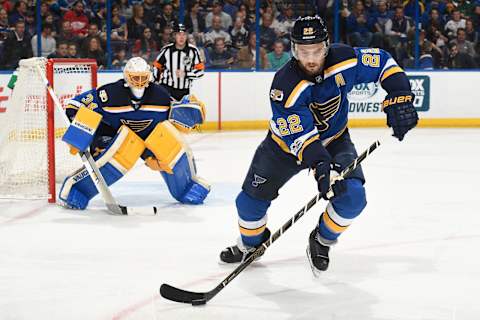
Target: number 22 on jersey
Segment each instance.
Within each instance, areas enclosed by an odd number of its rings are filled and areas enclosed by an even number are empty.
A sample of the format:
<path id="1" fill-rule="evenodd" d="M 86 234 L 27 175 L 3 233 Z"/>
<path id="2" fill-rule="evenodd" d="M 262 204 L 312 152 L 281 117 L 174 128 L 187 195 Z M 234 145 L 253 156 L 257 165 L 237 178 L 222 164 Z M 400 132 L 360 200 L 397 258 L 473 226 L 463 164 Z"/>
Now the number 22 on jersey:
<path id="1" fill-rule="evenodd" d="M 281 135 L 285 136 L 301 132 L 303 131 L 303 127 L 300 123 L 300 117 L 296 114 L 292 114 L 287 117 L 287 119 L 283 118 L 278 118 L 276 121 L 279 130 Z"/>

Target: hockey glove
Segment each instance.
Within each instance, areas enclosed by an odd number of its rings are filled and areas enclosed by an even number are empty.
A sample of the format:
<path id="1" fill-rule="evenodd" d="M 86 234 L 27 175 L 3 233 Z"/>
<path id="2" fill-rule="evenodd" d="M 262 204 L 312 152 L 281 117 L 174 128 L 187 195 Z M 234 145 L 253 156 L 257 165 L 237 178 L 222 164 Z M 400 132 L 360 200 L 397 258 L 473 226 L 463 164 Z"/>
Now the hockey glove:
<path id="1" fill-rule="evenodd" d="M 330 187 L 330 178 L 331 162 L 327 160 L 325 160 L 317 163 L 314 169 L 314 176 L 317 182 L 318 189 L 319 191 L 322 195 L 325 200 L 326 194 L 327 193 Z"/>
<path id="2" fill-rule="evenodd" d="M 418 115 L 413 105 L 414 97 L 413 93 L 404 91 L 389 93 L 382 104 L 382 109 L 387 115 L 387 125 L 393 129 L 393 136 L 402 141 L 406 133 L 417 125 L 418 121 Z"/>
<path id="3" fill-rule="evenodd" d="M 319 191 L 322 195 L 323 199 L 329 200 L 341 195 L 346 192 L 347 186 L 343 178 L 338 178 L 341 166 L 338 164 L 324 161 L 318 163 L 315 169 L 315 177 L 317 181 Z M 327 194 L 331 186 L 333 194 Z"/>

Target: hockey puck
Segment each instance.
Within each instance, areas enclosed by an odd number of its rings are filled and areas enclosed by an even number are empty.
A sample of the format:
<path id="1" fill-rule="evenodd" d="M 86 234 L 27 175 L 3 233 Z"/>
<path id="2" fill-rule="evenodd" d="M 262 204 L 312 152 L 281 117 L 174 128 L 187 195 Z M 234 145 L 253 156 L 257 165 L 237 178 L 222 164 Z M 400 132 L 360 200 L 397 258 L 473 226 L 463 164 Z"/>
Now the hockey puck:
<path id="1" fill-rule="evenodd" d="M 205 305 L 207 301 L 205 300 L 207 299 L 199 299 L 195 300 L 192 300 L 192 306 L 194 306 Z"/>

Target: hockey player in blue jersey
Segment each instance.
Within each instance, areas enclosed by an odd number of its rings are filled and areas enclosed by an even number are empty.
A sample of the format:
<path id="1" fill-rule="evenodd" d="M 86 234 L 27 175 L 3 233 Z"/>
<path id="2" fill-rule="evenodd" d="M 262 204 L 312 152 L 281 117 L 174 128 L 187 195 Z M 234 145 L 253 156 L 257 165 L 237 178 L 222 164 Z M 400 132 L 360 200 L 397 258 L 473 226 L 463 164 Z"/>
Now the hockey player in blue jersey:
<path id="1" fill-rule="evenodd" d="M 358 156 L 349 134 L 347 126 L 348 114 L 348 104 L 347 93 L 358 83 L 379 82 L 388 94 L 383 103 L 383 110 L 386 114 L 388 126 L 393 129 L 393 135 L 401 141 L 409 130 L 416 126 L 418 117 L 412 102 L 414 98 L 406 75 L 389 54 L 381 49 L 365 48 L 355 48 L 341 44 L 329 44 L 328 33 L 322 19 L 317 16 L 300 17 L 293 26 L 291 37 L 293 58 L 275 74 L 270 91 L 270 101 L 273 114 L 268 134 L 256 151 L 240 193 L 236 199 L 240 237 L 236 245 L 227 248 L 220 253 L 220 260 L 226 263 L 241 262 L 264 241 L 271 236 L 267 226 L 267 209 L 278 194 L 278 190 L 292 177 L 304 169 L 313 169 L 319 191 L 325 195 L 331 186 L 333 193 L 316 226 L 309 236 L 307 252 L 313 268 L 320 271 L 327 270 L 329 263 L 329 249 L 367 205 L 364 185 L 365 179 L 361 167 L 357 168 L 348 178 L 340 180 L 330 180 Z"/>
<path id="2" fill-rule="evenodd" d="M 204 104 L 192 96 L 187 96 L 179 102 L 172 100 L 168 92 L 159 85 L 153 83 L 150 67 L 144 59 L 137 57 L 128 60 L 123 72 L 124 78 L 120 80 L 80 94 L 68 102 L 66 112 L 71 122 L 62 139 L 70 145 L 72 152 L 90 150 L 108 185 L 111 185 L 123 177 L 134 165 L 139 158 L 143 159 L 148 167 L 161 173 L 172 196 L 181 203 L 194 204 L 201 204 L 210 190 L 210 186 L 196 175 L 196 170 L 192 153 L 179 131 L 187 132 L 204 121 L 205 113 Z M 81 168 L 65 179 L 59 196 L 64 206 L 74 209 L 85 209 L 90 201 L 98 192 L 85 168 Z"/>

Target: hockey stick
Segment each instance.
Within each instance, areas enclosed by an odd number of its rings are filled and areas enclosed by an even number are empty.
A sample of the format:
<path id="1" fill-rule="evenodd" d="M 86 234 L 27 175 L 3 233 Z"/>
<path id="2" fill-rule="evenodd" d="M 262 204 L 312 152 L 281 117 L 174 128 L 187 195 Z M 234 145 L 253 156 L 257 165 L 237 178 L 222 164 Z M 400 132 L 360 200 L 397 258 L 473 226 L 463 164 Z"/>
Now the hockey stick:
<path id="1" fill-rule="evenodd" d="M 79 154 L 85 167 L 96 187 L 102 197 L 109 212 L 116 215 L 154 215 L 158 212 L 156 207 L 138 208 L 134 208 L 123 206 L 118 204 L 111 193 L 105 180 L 88 149 L 86 152 L 79 152 Z M 59 111 L 66 125 L 70 125 L 70 122 L 61 104 L 52 87 L 38 64 L 36 68 L 44 83 L 56 107 Z"/>
<path id="2" fill-rule="evenodd" d="M 207 292 L 193 292 L 180 289 L 163 283 L 160 288 L 160 293 L 162 297 L 176 302 L 189 303 L 193 305 L 201 305 L 205 304 L 216 295 L 257 258 L 261 256 L 270 245 L 274 242 L 306 213 L 310 209 L 319 202 L 323 195 L 324 194 L 319 193 L 314 197 L 279 229 L 274 233 L 253 252 L 233 271 L 219 284 L 213 289 Z M 378 140 L 373 143 L 347 167 L 341 172 L 340 177 L 346 177 L 356 169 L 364 159 L 381 144 Z M 332 193 L 331 188 L 327 194 Z"/>

